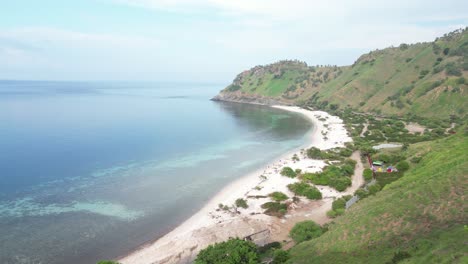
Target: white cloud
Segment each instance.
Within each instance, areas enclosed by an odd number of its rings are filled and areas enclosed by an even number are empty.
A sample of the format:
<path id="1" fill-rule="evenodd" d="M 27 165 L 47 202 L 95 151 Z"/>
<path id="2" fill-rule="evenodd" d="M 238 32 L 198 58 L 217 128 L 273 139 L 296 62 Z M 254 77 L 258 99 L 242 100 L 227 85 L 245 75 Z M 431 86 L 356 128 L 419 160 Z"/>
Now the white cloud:
<path id="1" fill-rule="evenodd" d="M 149 65 L 159 60 L 161 43 L 158 39 L 140 36 L 86 33 L 46 27 L 27 27 L 0 31 L 0 68 L 3 72 L 15 70 L 18 74 L 25 73 L 29 70 L 34 69 L 45 72 L 57 78 L 62 78 L 70 76 L 83 74 L 96 76 L 102 74 L 102 78 L 123 78 L 130 75 L 129 70 L 140 71 L 146 73 L 151 72 Z"/>
<path id="2" fill-rule="evenodd" d="M 239 71 L 257 64 L 267 63 L 283 59 L 300 59 L 312 64 L 350 64 L 363 52 L 402 43 L 429 41 L 456 28 L 463 27 L 467 20 L 468 2 L 447 0 L 441 5 L 439 1 L 427 0 L 402 1 L 342 0 L 316 1 L 306 0 L 103 0 L 96 0 L 131 7 L 134 15 L 141 8 L 152 10 L 158 19 L 146 19 L 142 22 L 135 22 L 136 31 L 127 30 L 126 34 L 105 30 L 108 25 L 98 26 L 94 33 L 53 27 L 28 27 L 0 30 L 0 70 L 19 68 L 23 65 L 25 69 L 34 65 L 46 72 L 82 76 L 98 76 L 102 79 L 124 78 L 143 79 L 177 78 L 185 75 L 210 80 L 214 72 L 219 79 L 231 79 Z"/>

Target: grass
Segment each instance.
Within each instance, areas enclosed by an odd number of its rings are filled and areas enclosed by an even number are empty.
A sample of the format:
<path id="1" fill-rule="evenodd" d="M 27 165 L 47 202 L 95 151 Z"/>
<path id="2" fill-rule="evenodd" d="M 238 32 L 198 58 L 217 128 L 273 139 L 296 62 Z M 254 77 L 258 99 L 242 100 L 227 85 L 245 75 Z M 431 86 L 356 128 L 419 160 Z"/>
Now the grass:
<path id="1" fill-rule="evenodd" d="M 467 191 L 466 176 L 468 172 L 468 160 L 466 152 L 468 145 L 467 137 L 463 135 L 457 135 L 435 141 L 415 144 L 408 149 L 408 155 L 424 152 L 423 157 L 419 163 L 414 165 L 403 177 L 387 185 L 375 195 L 359 202 L 329 226 L 329 231 L 319 238 L 298 245 L 291 249 L 291 263 L 364 263 L 388 263 L 402 255 L 409 256 L 404 263 L 466 263 L 467 258 L 465 254 L 468 250 L 465 225 L 467 217 L 464 195 Z"/>
<path id="2" fill-rule="evenodd" d="M 343 66 L 309 67 L 305 63 L 294 61 L 282 61 L 268 65 L 255 67 L 245 73 L 239 75 L 234 86 L 248 96 L 261 96 L 273 98 L 288 103 L 307 105 L 324 110 L 332 104 L 336 104 L 342 109 L 350 107 L 361 112 L 371 112 L 402 116 L 409 113 L 423 117 L 444 119 L 451 115 L 466 116 L 468 106 L 465 102 L 466 94 L 468 87 L 467 83 L 459 83 L 455 80 L 461 77 L 468 78 L 468 71 L 463 70 L 463 62 L 467 55 L 465 45 L 468 41 L 468 29 L 450 38 L 440 38 L 436 41 L 409 45 L 405 50 L 395 47 L 374 51 L 364 54 L 351 66 Z M 462 76 L 451 76 L 446 72 L 447 67 L 459 72 Z M 447 55 L 442 54 L 445 47 L 460 52 L 451 52 Z M 443 69 L 438 72 L 433 70 L 436 68 Z M 437 50 L 434 46 L 442 48 Z"/>

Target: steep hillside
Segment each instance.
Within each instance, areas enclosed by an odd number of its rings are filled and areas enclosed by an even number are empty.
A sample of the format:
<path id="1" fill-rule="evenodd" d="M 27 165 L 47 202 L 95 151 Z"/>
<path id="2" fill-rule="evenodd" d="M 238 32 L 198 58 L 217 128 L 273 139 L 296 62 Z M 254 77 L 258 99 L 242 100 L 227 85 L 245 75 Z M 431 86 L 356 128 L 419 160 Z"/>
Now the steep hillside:
<path id="1" fill-rule="evenodd" d="M 467 217 L 465 195 L 467 191 L 468 161 L 466 153 L 468 142 L 467 136 L 458 134 L 442 140 L 413 144 L 407 152 L 408 155 L 423 156 L 422 160 L 402 178 L 388 185 L 373 197 L 363 200 L 355 205 L 329 227 L 329 231 L 319 238 L 300 244 L 291 249 L 291 260 L 287 263 L 396 263 L 404 259 L 403 263 L 467 263 L 468 244 L 466 225 Z"/>
<path id="2" fill-rule="evenodd" d="M 358 111 L 382 113 L 386 115 L 404 115 L 409 113 L 420 116 L 427 117 L 448 118 L 451 114 L 461 117 L 466 116 L 468 104 L 464 103 L 467 96 L 468 80 L 468 30 L 464 29 L 447 34 L 431 43 L 406 44 L 381 50 L 373 51 L 363 55 L 351 66 L 338 67 L 334 66 L 308 66 L 305 62 L 293 61 L 282 61 L 264 66 L 257 66 L 238 75 L 230 86 L 225 89 L 213 99 L 232 101 L 253 102 L 268 104 L 276 103 L 306 105 L 320 108 L 337 107 L 343 108 L 350 107 Z"/>
<path id="3" fill-rule="evenodd" d="M 451 114 L 460 115 L 466 114 L 467 106 L 464 102 L 467 95 L 467 84 L 465 79 L 468 75 L 468 31 L 452 33 L 431 43 L 423 43 L 411 45 L 403 44 L 396 48 L 389 48 L 379 51 L 375 51 L 361 56 L 349 70 L 344 72 L 341 76 L 325 84 L 318 95 L 320 101 L 326 100 L 330 102 L 352 107 L 364 111 L 370 111 L 401 115 L 407 113 L 414 113 L 418 115 L 430 117 L 446 117 Z"/>
<path id="4" fill-rule="evenodd" d="M 305 62 L 297 61 L 279 61 L 279 62 L 263 66 L 257 66 L 241 73 L 234 79 L 233 83 L 221 92 L 215 99 L 230 101 L 253 102 L 267 104 L 271 103 L 294 104 L 303 99 L 308 98 L 315 92 L 319 91 L 322 85 L 338 77 L 348 67 L 326 66 L 308 66 Z"/>

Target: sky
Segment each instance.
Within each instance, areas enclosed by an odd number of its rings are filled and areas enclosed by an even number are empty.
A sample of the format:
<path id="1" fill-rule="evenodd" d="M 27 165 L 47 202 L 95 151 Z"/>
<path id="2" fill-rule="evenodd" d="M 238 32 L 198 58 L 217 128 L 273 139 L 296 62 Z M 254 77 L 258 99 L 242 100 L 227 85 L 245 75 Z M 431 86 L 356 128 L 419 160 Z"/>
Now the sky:
<path id="1" fill-rule="evenodd" d="M 0 79 L 39 80 L 104 80 L 206 82 L 229 82 L 240 72 L 256 65 L 266 64 L 285 59 L 298 59 L 312 65 L 350 65 L 362 54 L 373 50 L 401 44 L 431 41 L 443 34 L 468 25 L 468 0 L 395 0 L 391 1 L 369 0 L 329 0 L 325 1 L 305 0 L 107 0 L 77 0 L 73 1 L 55 0 L 2 0 L 0 7 Z"/>

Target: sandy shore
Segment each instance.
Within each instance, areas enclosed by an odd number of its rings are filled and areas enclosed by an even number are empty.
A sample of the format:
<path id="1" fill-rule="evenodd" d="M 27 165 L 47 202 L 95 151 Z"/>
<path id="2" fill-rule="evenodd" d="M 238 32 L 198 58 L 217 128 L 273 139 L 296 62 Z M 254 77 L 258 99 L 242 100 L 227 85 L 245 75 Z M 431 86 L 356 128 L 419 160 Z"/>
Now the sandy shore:
<path id="1" fill-rule="evenodd" d="M 206 204 L 201 210 L 165 236 L 119 260 L 119 262 L 126 264 L 169 263 L 191 263 L 199 251 L 211 244 L 229 239 L 231 237 L 244 237 L 260 231 L 260 233 L 252 237 L 257 244 L 264 244 L 272 241 L 285 240 L 288 232 L 295 222 L 307 219 L 311 219 L 319 223 L 327 223 L 326 211 L 330 210 L 333 199 L 354 191 L 362 183 L 361 176 L 353 178 L 353 185 L 342 193 L 326 186 L 318 186 L 324 198 L 320 201 L 308 201 L 304 199 L 293 207 L 289 208 L 287 215 L 281 219 L 263 214 L 262 204 L 271 200 L 266 196 L 275 191 L 280 191 L 293 198 L 292 194 L 286 186 L 299 180 L 286 177 L 280 175 L 281 168 L 286 166 L 306 172 L 318 172 L 326 165 L 323 161 L 305 158 L 305 152 L 298 149 L 284 155 L 265 167 L 251 173 L 228 185 Z M 274 106 L 277 108 L 302 114 L 314 123 L 314 127 L 308 135 L 309 139 L 307 145 L 302 146 L 302 150 L 314 146 L 320 149 L 328 149 L 343 146 L 345 142 L 351 141 L 344 127 L 342 120 L 323 111 L 309 111 L 298 107 Z M 247 199 L 248 209 L 238 209 L 232 208 L 237 198 Z M 232 207 L 227 210 L 218 208 L 220 204 Z M 294 154 L 300 158 L 297 162 L 291 158 Z"/>

